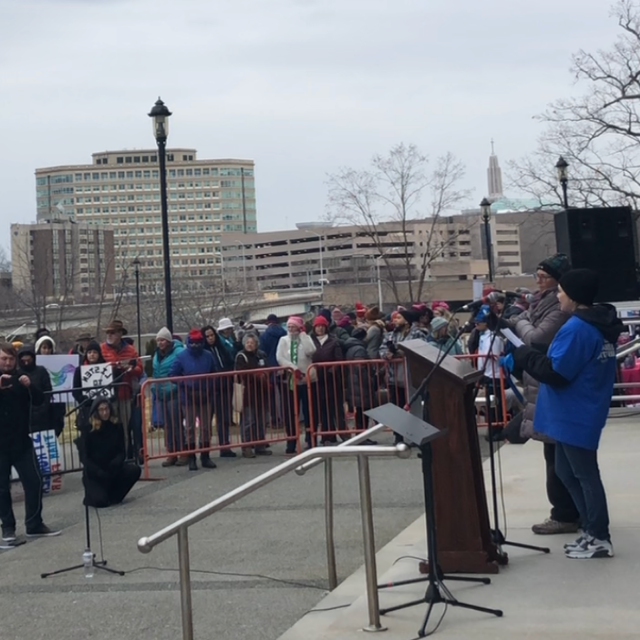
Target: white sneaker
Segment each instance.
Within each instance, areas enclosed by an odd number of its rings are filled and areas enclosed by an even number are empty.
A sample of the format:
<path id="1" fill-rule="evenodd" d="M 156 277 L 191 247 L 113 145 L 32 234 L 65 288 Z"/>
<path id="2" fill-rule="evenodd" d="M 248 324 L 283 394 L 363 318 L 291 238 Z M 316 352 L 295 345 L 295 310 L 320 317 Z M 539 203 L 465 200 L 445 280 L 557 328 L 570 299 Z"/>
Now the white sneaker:
<path id="1" fill-rule="evenodd" d="M 583 533 L 574 541 L 569 543 L 564 544 L 564 549 L 565 553 L 570 550 L 572 550 L 580 547 L 583 542 L 588 538 L 587 534 Z"/>
<path id="2" fill-rule="evenodd" d="M 609 540 L 600 540 L 593 537 L 588 537 L 583 540 L 580 545 L 574 548 L 570 548 L 565 551 L 566 557 L 574 559 L 610 558 L 614 556 L 614 552 L 612 544 Z"/>

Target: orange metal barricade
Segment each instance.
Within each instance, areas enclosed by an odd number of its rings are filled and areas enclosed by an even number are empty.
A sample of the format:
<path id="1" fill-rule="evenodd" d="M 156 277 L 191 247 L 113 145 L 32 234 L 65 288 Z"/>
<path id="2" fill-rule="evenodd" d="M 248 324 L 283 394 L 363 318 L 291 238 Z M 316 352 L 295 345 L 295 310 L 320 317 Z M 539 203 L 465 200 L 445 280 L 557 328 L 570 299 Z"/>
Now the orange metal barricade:
<path id="1" fill-rule="evenodd" d="M 490 404 L 492 428 L 503 428 L 510 419 L 508 409 L 506 390 L 506 382 L 503 369 L 499 366 L 499 374 L 493 379 L 491 366 L 483 367 L 487 358 L 497 365 L 500 356 L 493 355 L 465 354 L 456 356 L 455 359 L 466 361 L 475 369 L 484 369 L 487 375 L 478 384 L 479 391 L 476 403 L 476 411 L 477 427 L 488 427 L 486 393 L 495 399 Z"/>
<path id="2" fill-rule="evenodd" d="M 371 421 L 363 412 L 387 402 L 392 402 L 402 407 L 406 404 L 407 398 L 405 383 L 407 379 L 406 370 L 406 361 L 402 359 L 391 360 L 370 360 L 344 361 L 312 364 L 306 374 L 309 414 L 308 428 L 313 446 L 317 446 L 319 437 L 322 443 L 332 443 L 368 429 Z"/>
<path id="3" fill-rule="evenodd" d="M 142 385 L 141 394 L 144 399 L 142 408 L 144 475 L 148 478 L 150 461 L 155 459 L 200 454 L 240 447 L 261 449 L 274 442 L 286 442 L 297 451 L 299 447 L 300 428 L 298 419 L 299 387 L 305 387 L 296 382 L 291 368 L 277 367 L 158 379 L 148 379 Z"/>

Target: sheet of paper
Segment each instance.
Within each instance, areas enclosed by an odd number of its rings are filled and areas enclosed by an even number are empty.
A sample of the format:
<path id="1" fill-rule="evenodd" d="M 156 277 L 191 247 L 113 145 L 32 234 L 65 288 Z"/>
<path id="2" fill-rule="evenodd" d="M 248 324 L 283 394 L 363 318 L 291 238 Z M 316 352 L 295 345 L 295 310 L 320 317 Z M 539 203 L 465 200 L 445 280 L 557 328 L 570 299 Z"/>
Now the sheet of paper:
<path id="1" fill-rule="evenodd" d="M 513 333 L 514 332 L 507 328 L 502 328 L 500 331 L 508 341 L 516 347 L 516 348 L 524 345 L 524 342 Z"/>

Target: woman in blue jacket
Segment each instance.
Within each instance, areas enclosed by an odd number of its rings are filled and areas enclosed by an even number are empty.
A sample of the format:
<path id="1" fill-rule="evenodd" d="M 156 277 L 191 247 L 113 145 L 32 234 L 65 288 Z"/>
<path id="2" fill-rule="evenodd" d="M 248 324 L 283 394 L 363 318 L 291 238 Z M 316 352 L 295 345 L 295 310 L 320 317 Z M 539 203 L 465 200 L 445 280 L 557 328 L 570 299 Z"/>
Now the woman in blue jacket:
<path id="1" fill-rule="evenodd" d="M 164 429 L 166 451 L 170 454 L 184 451 L 186 442 L 182 426 L 182 422 L 177 385 L 171 381 L 152 383 L 152 422 L 154 427 Z M 153 378 L 165 378 L 169 377 L 172 365 L 179 353 L 184 349 L 184 345 L 178 340 L 174 340 L 168 328 L 162 327 L 156 337 L 157 348 L 153 358 Z M 163 467 L 187 465 L 188 461 L 186 455 L 179 456 L 169 455 L 162 464 Z"/>
<path id="2" fill-rule="evenodd" d="M 546 354 L 527 346 L 519 347 L 514 354 L 515 364 L 541 382 L 534 421 L 534 429 L 556 440 L 556 472 L 569 491 L 579 511 L 583 534 L 574 542 L 564 546 L 568 558 L 585 559 L 613 556 L 606 496 L 600 475 L 597 459 L 597 451 L 601 434 L 607 420 L 616 372 L 616 342 L 624 327 L 612 305 L 593 305 L 598 291 L 598 277 L 595 272 L 585 269 L 574 269 L 560 278 L 557 294 L 561 309 L 572 316 L 557 333 Z"/>

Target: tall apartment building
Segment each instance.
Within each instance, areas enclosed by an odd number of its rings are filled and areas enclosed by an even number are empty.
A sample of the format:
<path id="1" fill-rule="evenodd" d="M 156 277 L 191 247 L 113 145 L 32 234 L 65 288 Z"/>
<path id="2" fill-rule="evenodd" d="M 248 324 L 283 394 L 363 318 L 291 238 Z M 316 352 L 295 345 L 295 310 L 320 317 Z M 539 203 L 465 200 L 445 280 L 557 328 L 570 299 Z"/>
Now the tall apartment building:
<path id="1" fill-rule="evenodd" d="M 114 232 L 101 226 L 59 220 L 30 224 L 11 224 L 11 235 L 12 286 L 16 293 L 26 295 L 34 301 L 49 302 L 89 302 L 112 294 L 115 280 Z"/>
<path id="2" fill-rule="evenodd" d="M 87 165 L 71 165 L 36 169 L 37 220 L 67 217 L 93 225 L 109 225 L 113 230 L 116 255 L 116 280 L 123 281 L 136 257 L 140 260 L 141 291 L 162 287 L 163 261 L 159 177 L 157 149 L 109 151 L 92 154 L 92 163 Z M 212 281 L 210 277 L 221 273 L 220 247 L 227 233 L 253 233 L 257 232 L 254 163 L 250 160 L 229 159 L 199 160 L 195 149 L 172 148 L 167 150 L 168 213 L 173 284 L 182 288 Z"/>

